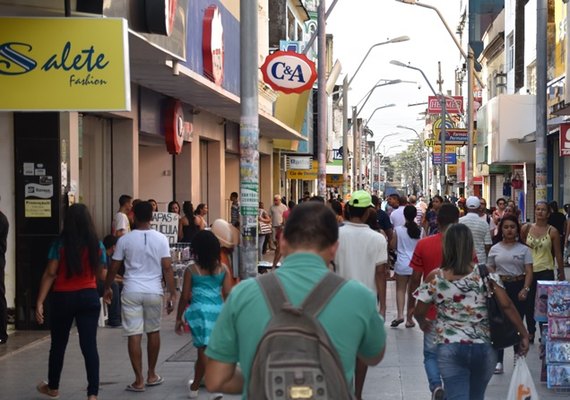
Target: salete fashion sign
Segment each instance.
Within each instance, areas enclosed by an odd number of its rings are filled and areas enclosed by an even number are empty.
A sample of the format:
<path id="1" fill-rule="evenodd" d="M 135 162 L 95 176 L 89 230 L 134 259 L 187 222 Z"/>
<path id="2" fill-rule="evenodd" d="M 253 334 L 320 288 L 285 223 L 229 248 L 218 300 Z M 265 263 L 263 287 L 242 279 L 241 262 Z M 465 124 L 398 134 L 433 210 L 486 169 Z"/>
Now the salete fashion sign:
<path id="1" fill-rule="evenodd" d="M 45 111 L 113 111 L 130 110 L 130 80 L 128 66 L 128 33 L 126 20 L 113 18 L 105 19 L 71 18 L 0 18 L 0 86 L 4 95 L 0 97 L 0 110 Z"/>

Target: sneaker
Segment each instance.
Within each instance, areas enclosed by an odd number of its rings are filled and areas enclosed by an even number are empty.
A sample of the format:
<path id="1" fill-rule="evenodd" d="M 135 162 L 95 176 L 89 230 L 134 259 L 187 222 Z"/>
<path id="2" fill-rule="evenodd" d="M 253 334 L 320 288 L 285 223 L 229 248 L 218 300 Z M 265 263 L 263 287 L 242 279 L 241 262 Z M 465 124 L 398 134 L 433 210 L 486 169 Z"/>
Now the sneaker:
<path id="1" fill-rule="evenodd" d="M 194 399 L 198 398 L 199 394 L 199 390 L 192 390 L 191 387 L 193 381 L 192 379 L 187 382 L 188 398 L 193 399 Z"/>
<path id="2" fill-rule="evenodd" d="M 212 393 L 209 398 L 209 400 L 222 400 L 223 398 L 223 394 L 221 393 Z"/>
<path id="3" fill-rule="evenodd" d="M 431 399 L 434 400 L 444 400 L 445 396 L 445 392 L 443 388 L 442 387 L 438 387 L 432 392 L 432 395 Z"/>
<path id="4" fill-rule="evenodd" d="M 498 362 L 494 370 L 494 374 L 502 374 L 504 373 L 503 364 L 504 363 Z"/>

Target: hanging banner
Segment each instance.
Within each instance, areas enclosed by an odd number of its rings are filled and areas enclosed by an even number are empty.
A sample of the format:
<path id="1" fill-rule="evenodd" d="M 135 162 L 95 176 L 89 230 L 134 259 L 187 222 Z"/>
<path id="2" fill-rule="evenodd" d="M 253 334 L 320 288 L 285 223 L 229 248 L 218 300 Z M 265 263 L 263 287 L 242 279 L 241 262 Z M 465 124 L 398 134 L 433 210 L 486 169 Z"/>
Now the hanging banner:
<path id="1" fill-rule="evenodd" d="M 560 144 L 559 149 L 560 147 L 560 156 L 563 157 L 570 156 L 570 124 L 561 124 L 560 127 L 560 131 L 559 136 Z"/>
<path id="2" fill-rule="evenodd" d="M 130 85 L 128 39 L 128 28 L 126 20 L 117 18 L 0 18 L 0 89 L 9 95 L 0 96 L 0 110 L 21 111 L 130 111 Z"/>

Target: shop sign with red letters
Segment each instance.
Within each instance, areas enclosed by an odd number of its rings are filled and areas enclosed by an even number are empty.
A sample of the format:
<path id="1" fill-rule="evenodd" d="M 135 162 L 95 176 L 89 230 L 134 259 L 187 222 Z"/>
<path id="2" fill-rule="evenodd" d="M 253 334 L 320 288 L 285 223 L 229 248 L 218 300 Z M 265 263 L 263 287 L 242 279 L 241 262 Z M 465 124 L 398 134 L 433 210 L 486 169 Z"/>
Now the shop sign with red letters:
<path id="1" fill-rule="evenodd" d="M 267 56 L 261 68 L 265 83 L 275 90 L 283 92 L 287 94 L 292 93 L 301 93 L 311 89 L 317 77 L 316 65 L 304 55 L 289 51 L 278 51 L 268 56 Z"/>

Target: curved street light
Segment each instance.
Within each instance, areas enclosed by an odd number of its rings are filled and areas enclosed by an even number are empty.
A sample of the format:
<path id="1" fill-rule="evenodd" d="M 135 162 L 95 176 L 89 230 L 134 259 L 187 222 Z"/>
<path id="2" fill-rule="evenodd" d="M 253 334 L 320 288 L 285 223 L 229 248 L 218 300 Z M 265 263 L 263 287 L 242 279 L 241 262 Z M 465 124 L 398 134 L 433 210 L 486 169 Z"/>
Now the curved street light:
<path id="1" fill-rule="evenodd" d="M 394 107 L 396 105 L 394 104 L 386 104 L 388 105 L 381 106 L 376 108 L 366 120 L 368 124 L 369 121 L 370 123 L 370 121 L 376 112 L 377 111 L 386 108 Z"/>

